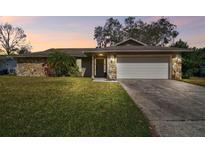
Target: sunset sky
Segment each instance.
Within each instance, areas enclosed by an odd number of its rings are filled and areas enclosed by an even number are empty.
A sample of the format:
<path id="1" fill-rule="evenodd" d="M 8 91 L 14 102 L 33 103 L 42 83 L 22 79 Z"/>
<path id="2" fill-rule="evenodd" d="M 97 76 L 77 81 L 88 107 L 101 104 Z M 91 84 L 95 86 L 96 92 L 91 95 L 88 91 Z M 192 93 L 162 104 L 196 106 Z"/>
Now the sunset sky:
<path id="1" fill-rule="evenodd" d="M 104 16 L 96 17 L 64 17 L 60 16 L 52 17 L 51 16 L 47 17 L 34 16 L 32 17 L 0 17 L 0 23 L 9 23 L 13 25 L 22 27 L 27 35 L 27 40 L 31 43 L 33 52 L 40 51 L 50 48 L 72 48 L 77 47 L 75 48 L 86 47 L 96 47 L 96 42 L 93 38 L 94 27 L 99 25 L 103 25 L 108 17 L 102 17 Z M 167 17 L 171 22 L 177 25 L 177 29 L 180 34 L 176 39 L 182 38 L 183 40 L 188 42 L 190 46 L 205 47 L 205 17 Z M 147 22 L 155 21 L 161 17 L 147 16 L 145 17 L 136 17 L 136 19 L 140 19 Z M 125 17 L 113 17 L 119 19 L 123 24 Z"/>

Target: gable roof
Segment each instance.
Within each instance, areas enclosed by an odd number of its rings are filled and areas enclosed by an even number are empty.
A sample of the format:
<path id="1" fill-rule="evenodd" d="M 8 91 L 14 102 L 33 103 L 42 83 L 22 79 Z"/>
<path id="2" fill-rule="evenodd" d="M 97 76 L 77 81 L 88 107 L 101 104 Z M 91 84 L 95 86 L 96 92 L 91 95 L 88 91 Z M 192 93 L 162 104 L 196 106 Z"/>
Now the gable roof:
<path id="1" fill-rule="evenodd" d="M 72 56 L 77 57 L 87 57 L 86 53 L 87 54 L 92 53 L 97 53 L 101 52 L 106 53 L 121 53 L 125 52 L 130 53 L 149 53 L 147 52 L 156 53 L 167 53 L 186 52 L 190 52 L 193 50 L 179 48 L 171 47 L 150 46 L 144 43 L 139 41 L 132 38 L 130 38 L 128 39 L 118 43 L 114 46 L 102 48 L 52 48 L 44 51 L 29 53 L 30 54 L 19 55 L 15 57 L 48 57 L 50 53 L 57 52 L 61 52 L 69 54 Z"/>
<path id="2" fill-rule="evenodd" d="M 71 56 L 78 57 L 85 57 L 87 56 L 83 53 L 88 52 L 90 52 L 96 50 L 96 48 L 50 48 L 52 49 L 48 49 L 44 51 L 36 52 L 31 53 L 33 54 L 28 54 L 28 56 L 31 55 L 35 57 L 36 56 L 45 57 L 50 56 L 48 55 L 57 51 L 58 52 L 60 52 L 70 54 Z"/>
<path id="3" fill-rule="evenodd" d="M 132 46 L 146 46 L 148 45 L 144 43 L 133 38 L 129 38 L 116 44 L 114 45 L 117 46 L 130 45 L 130 46 L 134 45 Z"/>
<path id="4" fill-rule="evenodd" d="M 130 53 L 171 53 L 186 52 L 190 52 L 193 50 L 179 48 L 171 47 L 165 47 L 147 46 L 111 46 L 113 47 L 99 48 L 54 48 L 39 52 L 35 52 L 28 54 L 13 56 L 16 57 L 48 57 L 50 53 L 56 52 L 61 52 L 69 54 L 72 56 L 77 57 L 87 57 L 86 53 L 87 54 L 92 53 L 121 53 L 125 52 Z"/>
<path id="5" fill-rule="evenodd" d="M 193 50 L 180 48 L 173 47 L 169 47 L 153 46 L 112 46 L 110 47 L 102 48 L 98 48 L 94 50 L 86 51 L 85 53 L 102 52 L 106 52 L 110 53 L 115 52 L 113 53 L 122 52 L 131 52 L 135 53 L 137 52 L 141 53 L 152 52 L 166 52 L 164 53 L 168 52 L 172 53 L 173 52 L 190 52 Z"/>

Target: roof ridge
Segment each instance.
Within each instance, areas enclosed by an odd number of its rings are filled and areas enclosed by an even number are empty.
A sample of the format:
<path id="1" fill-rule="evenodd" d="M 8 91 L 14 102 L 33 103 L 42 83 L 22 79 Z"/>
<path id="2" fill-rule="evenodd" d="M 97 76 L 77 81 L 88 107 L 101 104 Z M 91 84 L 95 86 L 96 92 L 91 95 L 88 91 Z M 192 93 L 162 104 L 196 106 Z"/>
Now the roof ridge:
<path id="1" fill-rule="evenodd" d="M 115 44 L 115 46 L 119 46 L 119 45 L 124 43 L 130 40 L 131 40 L 140 44 L 144 46 L 146 46 L 148 45 L 138 40 L 133 38 L 134 37 L 130 37 L 120 42 Z"/>

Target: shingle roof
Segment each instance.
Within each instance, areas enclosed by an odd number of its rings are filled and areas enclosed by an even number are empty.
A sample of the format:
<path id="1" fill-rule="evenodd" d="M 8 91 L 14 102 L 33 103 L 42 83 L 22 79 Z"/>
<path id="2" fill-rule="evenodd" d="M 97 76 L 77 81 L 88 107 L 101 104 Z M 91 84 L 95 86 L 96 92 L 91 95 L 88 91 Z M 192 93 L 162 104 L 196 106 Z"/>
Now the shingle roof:
<path id="1" fill-rule="evenodd" d="M 146 44 L 137 40 L 132 38 L 128 38 L 128 39 L 118 43 L 114 46 L 102 48 L 54 48 L 43 51 L 30 53 L 31 54 L 27 54 L 16 56 L 17 57 L 48 57 L 49 54 L 58 51 L 56 52 L 61 52 L 69 54 L 72 56 L 79 57 L 85 57 L 90 53 L 97 53 L 101 52 L 106 53 L 116 53 L 129 52 L 136 53 L 157 52 L 155 53 L 162 52 L 189 52 L 192 50 L 178 48 L 170 47 L 149 46 Z"/>
<path id="2" fill-rule="evenodd" d="M 83 53 L 86 51 L 92 51 L 96 49 L 94 48 L 51 48 L 53 49 L 44 50 L 46 51 L 34 52 L 30 53 L 16 56 L 17 57 L 48 57 L 49 55 L 50 54 L 56 52 L 61 52 L 69 54 L 72 56 L 79 57 L 85 57 L 87 56 Z"/>
<path id="3" fill-rule="evenodd" d="M 171 52 L 191 52 L 191 50 L 178 48 L 170 47 L 165 47 L 147 46 L 111 46 L 113 47 L 99 48 L 54 48 L 43 51 L 30 53 L 31 54 L 26 54 L 18 56 L 16 57 L 48 57 L 49 54 L 58 51 L 56 52 L 61 52 L 70 54 L 71 56 L 80 57 L 86 57 L 86 54 L 93 53 L 97 53 L 101 52 L 106 53 L 117 53 L 128 52 L 137 53 L 156 52 Z"/>
<path id="4" fill-rule="evenodd" d="M 93 51 L 96 49 L 94 48 L 51 48 L 53 49 L 44 50 L 46 51 L 37 52 L 33 52 L 32 55 L 34 56 L 38 55 L 41 56 L 48 56 L 49 54 L 58 51 L 56 52 L 61 52 L 69 54 L 76 57 L 85 57 L 87 56 L 83 53 L 86 51 Z"/>
<path id="5" fill-rule="evenodd" d="M 96 48 L 98 49 L 91 51 L 87 51 L 90 52 L 97 52 L 101 51 L 108 52 L 129 52 L 127 51 L 132 52 L 187 52 L 191 51 L 191 50 L 179 48 L 171 47 L 165 47 L 149 46 L 111 46 L 113 47 L 100 48 Z"/>

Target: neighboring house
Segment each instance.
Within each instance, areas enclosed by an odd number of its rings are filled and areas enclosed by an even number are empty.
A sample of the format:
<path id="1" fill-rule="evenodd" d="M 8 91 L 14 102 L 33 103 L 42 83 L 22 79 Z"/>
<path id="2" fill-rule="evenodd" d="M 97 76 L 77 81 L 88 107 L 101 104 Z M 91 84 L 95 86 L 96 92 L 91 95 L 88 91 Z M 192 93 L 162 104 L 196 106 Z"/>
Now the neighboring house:
<path id="1" fill-rule="evenodd" d="M 6 74 L 15 73 L 16 65 L 16 61 L 14 60 L 15 59 L 9 56 L 0 56 L 0 75 Z"/>
<path id="2" fill-rule="evenodd" d="M 45 76 L 45 67 L 47 67 L 47 59 L 49 54 L 55 51 L 64 52 L 76 57 L 77 61 L 77 65 L 79 66 L 80 70 L 85 70 L 84 76 L 95 78 L 96 77 L 106 78 L 110 80 L 123 79 L 181 79 L 181 52 L 190 52 L 190 50 L 178 48 L 168 47 L 161 47 L 149 46 L 141 42 L 131 38 L 117 44 L 114 46 L 103 48 L 76 48 L 54 49 L 50 49 L 42 52 L 38 52 L 26 55 L 18 56 L 16 57 L 17 61 L 17 76 Z"/>

